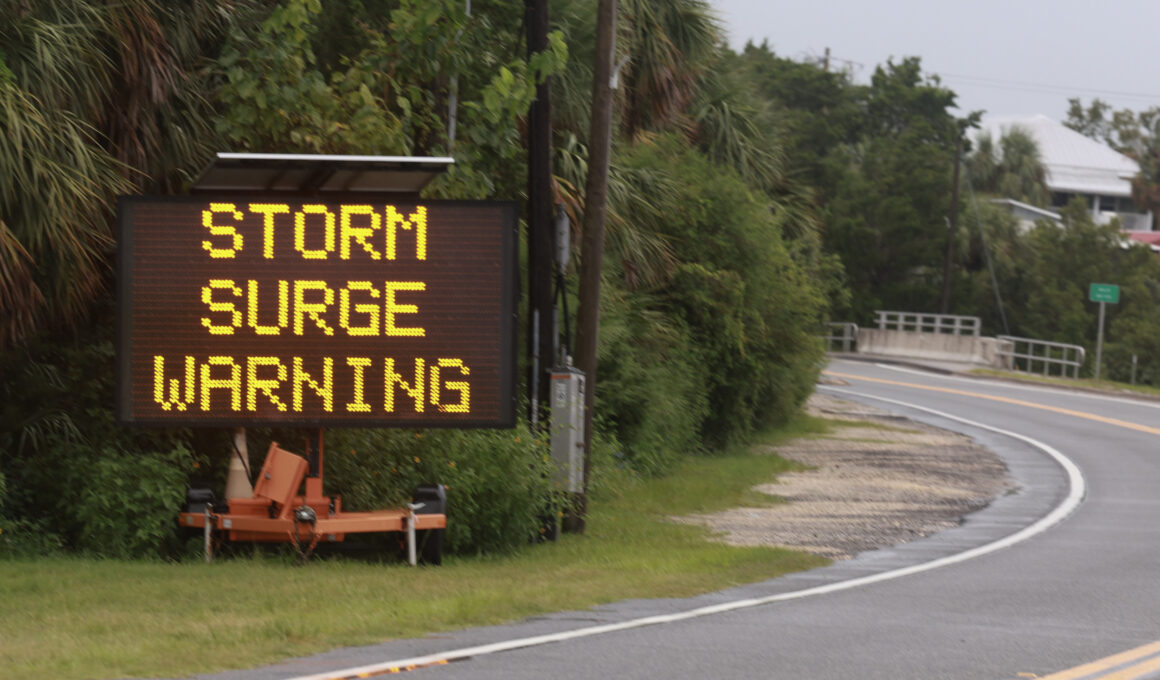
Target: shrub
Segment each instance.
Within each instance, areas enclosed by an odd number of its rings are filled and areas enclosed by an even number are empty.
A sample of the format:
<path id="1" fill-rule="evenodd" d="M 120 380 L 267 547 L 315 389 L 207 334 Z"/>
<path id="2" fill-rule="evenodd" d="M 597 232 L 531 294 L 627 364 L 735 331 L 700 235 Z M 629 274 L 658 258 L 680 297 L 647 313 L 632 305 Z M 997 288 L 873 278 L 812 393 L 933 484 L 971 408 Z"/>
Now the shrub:
<path id="1" fill-rule="evenodd" d="M 99 555 L 123 558 L 158 556 L 161 551 L 174 549 L 177 529 L 176 517 L 182 507 L 185 496 L 187 475 L 192 468 L 192 455 L 182 445 L 167 452 L 158 454 L 125 453 L 105 446 L 91 468 L 90 482 L 82 491 L 76 513 L 80 526 L 77 547 Z"/>
<path id="2" fill-rule="evenodd" d="M 658 476 L 668 472 L 678 459 L 701 448 L 699 433 L 707 414 L 707 370 L 694 360 L 694 353 L 687 331 L 681 323 L 658 311 L 648 309 L 642 296 L 624 303 L 610 295 L 603 300 L 597 393 L 600 429 L 612 435 L 622 448 L 624 461 L 643 475 Z"/>
<path id="3" fill-rule="evenodd" d="M 102 555 L 168 554 L 193 457 L 190 442 L 199 438 L 187 430 L 123 427 L 114 415 L 116 369 L 111 298 L 94 310 L 94 323 L 70 339 L 43 337 L 0 355 L 0 464 L 7 486 L 0 509 L 10 553 L 41 554 L 47 551 L 82 549 Z M 126 537 L 127 527 L 110 527 L 108 536 L 100 523 L 121 521 L 136 517 L 149 524 Z M 160 498 L 170 499 L 162 512 Z"/>
<path id="4" fill-rule="evenodd" d="M 676 262 L 668 281 L 649 292 L 668 317 L 670 326 L 686 328 L 690 351 L 684 352 L 686 364 L 672 363 L 673 371 L 694 365 L 704 371 L 707 409 L 699 434 L 706 445 L 715 448 L 742 440 L 761 427 L 785 420 L 793 414 L 811 391 L 824 348 L 814 336 L 826 307 L 825 292 L 788 247 L 766 200 L 753 193 L 737 175 L 684 148 L 671 138 L 661 137 L 654 143 L 635 146 L 628 163 L 633 166 L 663 167 L 677 188 L 661 211 L 665 219 L 655 221 L 653 228 L 672 249 Z"/>
<path id="5" fill-rule="evenodd" d="M 328 433 L 325 476 L 330 490 L 343 495 L 343 507 L 354 510 L 367 510 L 404 504 L 418 485 L 435 483 L 448 486 L 448 525 L 444 547 L 450 552 L 461 554 L 503 552 L 525 544 L 539 533 L 543 517 L 553 506 L 550 457 L 545 442 L 534 439 L 522 424 L 513 430 L 336 430 Z"/>
<path id="6" fill-rule="evenodd" d="M 0 558 L 19 558 L 42 557 L 58 553 L 63 549 L 62 537 L 52 531 L 44 520 L 7 519 L 0 514 Z"/>

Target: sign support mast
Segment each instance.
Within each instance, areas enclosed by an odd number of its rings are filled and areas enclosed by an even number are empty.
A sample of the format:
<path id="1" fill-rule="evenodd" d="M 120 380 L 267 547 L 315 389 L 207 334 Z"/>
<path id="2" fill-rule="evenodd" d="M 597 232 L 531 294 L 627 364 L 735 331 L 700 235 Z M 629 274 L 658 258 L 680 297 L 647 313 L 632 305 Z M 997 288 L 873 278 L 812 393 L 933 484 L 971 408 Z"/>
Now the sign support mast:
<path id="1" fill-rule="evenodd" d="M 1099 302 L 1097 341 L 1094 375 L 1095 380 L 1100 381 L 1102 361 L 1102 350 L 1106 303 L 1118 304 L 1119 298 L 1119 285 L 1092 283 L 1089 287 L 1089 301 Z"/>

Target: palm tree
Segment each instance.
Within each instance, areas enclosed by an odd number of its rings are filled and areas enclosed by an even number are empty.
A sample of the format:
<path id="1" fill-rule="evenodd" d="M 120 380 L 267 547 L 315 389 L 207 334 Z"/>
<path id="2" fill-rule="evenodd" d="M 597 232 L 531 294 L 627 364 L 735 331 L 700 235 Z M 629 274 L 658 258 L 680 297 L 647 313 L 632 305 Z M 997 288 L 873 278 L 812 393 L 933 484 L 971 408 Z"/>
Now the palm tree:
<path id="1" fill-rule="evenodd" d="M 625 93 L 625 132 L 631 140 L 642 130 L 686 125 L 685 116 L 699 88 L 700 77 L 719 54 L 723 35 L 719 21 L 705 0 L 625 0 L 622 6 L 623 26 L 621 31 L 628 58 L 622 76 Z"/>
<path id="2" fill-rule="evenodd" d="M 1037 206 L 1045 206 L 1049 203 L 1050 193 L 1046 181 L 1046 171 L 1038 144 L 1027 130 L 1014 126 L 1001 137 L 1000 144 L 1002 151 L 998 189 L 1003 194 L 1020 199 Z"/>
<path id="3" fill-rule="evenodd" d="M 44 0 L 34 3 L 3 0 L 0 13 L 0 161 L 0 347 L 22 341 L 37 331 L 71 326 L 85 317 L 91 301 L 106 289 L 113 238 L 110 223 L 115 195 L 135 190 L 168 191 L 177 188 L 207 156 L 212 138 L 207 105 L 195 70 L 208 44 L 220 35 L 231 15 L 229 0 L 196 0 L 179 4 L 134 0 L 115 3 L 78 0 Z"/>
<path id="4" fill-rule="evenodd" d="M 659 286 L 667 282 L 677 263 L 671 247 L 651 226 L 663 218 L 664 209 L 675 200 L 675 186 L 657 169 L 624 167 L 614 160 L 610 167 L 607 192 L 608 198 L 607 233 L 605 249 L 610 272 L 620 277 L 626 290 Z M 574 226 L 578 226 L 584 209 L 584 198 L 581 191 L 587 172 L 587 150 L 574 136 L 570 136 L 564 145 L 556 150 L 554 165 L 560 201 L 564 204 Z"/>
<path id="5" fill-rule="evenodd" d="M 963 161 L 972 184 L 981 191 L 990 191 L 989 187 L 996 186 L 998 169 L 1000 162 L 999 152 L 994 139 L 989 131 L 984 131 L 975 139 L 973 152 Z"/>
<path id="6" fill-rule="evenodd" d="M 70 112 L 46 110 L 38 99 L 9 81 L 0 84 L 0 116 L 3 120 L 3 132 L 0 136 L 0 264 L 0 347 L 21 341 L 38 329 L 85 317 L 88 304 L 103 288 L 106 253 L 113 243 L 107 223 L 112 196 L 129 189 L 115 161 L 96 144 L 96 130 Z"/>
<path id="7" fill-rule="evenodd" d="M 1042 207 L 1048 204 L 1051 195 L 1046 182 L 1046 171 L 1037 142 L 1026 129 L 1016 126 L 1004 131 L 997 145 L 989 133 L 985 133 L 976 141 L 976 149 L 966 162 L 968 173 L 975 187 L 979 191 L 1014 199 Z"/>
<path id="8" fill-rule="evenodd" d="M 733 168 L 753 186 L 768 192 L 777 190 L 785 181 L 783 145 L 778 137 L 780 129 L 766 103 L 754 104 L 753 99 L 744 97 L 744 84 L 727 75 L 715 70 L 701 77 L 697 94 L 690 107 L 692 123 L 690 137 L 700 150 L 717 164 Z"/>
<path id="9" fill-rule="evenodd" d="M 701 78 L 720 55 L 723 35 L 720 23 L 705 0 L 623 0 L 619 5 L 617 46 L 620 63 L 618 96 L 622 131 L 630 141 L 643 130 L 690 129 L 689 109 L 701 87 Z M 553 77 L 553 112 L 556 129 L 584 137 L 590 101 L 596 3 L 591 0 L 563 0 L 553 4 L 553 27 L 563 31 L 569 46 L 569 67 Z"/>

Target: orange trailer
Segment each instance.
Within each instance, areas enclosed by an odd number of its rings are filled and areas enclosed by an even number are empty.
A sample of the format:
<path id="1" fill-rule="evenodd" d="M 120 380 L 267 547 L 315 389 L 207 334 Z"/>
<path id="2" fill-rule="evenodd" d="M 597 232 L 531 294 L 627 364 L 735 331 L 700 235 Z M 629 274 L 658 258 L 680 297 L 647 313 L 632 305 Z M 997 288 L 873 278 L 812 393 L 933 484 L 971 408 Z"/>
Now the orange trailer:
<path id="1" fill-rule="evenodd" d="M 271 444 L 255 484 L 252 497 L 228 499 L 224 507 L 216 507 L 208 490 L 200 495 L 191 492 L 187 511 L 180 514 L 180 526 L 204 530 L 207 562 L 212 558 L 212 537 L 216 531 L 228 541 L 289 542 L 294 546 L 300 558 L 305 561 L 320 542 L 343 542 L 348 534 L 394 532 L 405 533 L 409 563 L 441 564 L 443 530 L 446 526 L 446 495 L 443 486 L 423 486 L 418 489 L 409 507 L 368 512 L 347 512 L 342 510 L 340 496 L 328 496 L 323 493 L 321 432 L 315 442 L 311 440 L 311 460 L 280 448 L 276 441 Z"/>

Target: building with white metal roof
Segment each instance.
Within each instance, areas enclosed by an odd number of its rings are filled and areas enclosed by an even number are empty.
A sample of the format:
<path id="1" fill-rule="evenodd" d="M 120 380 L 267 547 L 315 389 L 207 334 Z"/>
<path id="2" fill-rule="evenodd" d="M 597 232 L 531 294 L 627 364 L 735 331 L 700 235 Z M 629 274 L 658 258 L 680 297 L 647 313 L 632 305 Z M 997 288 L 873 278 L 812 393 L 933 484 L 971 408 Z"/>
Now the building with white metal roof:
<path id="1" fill-rule="evenodd" d="M 1140 213 L 1132 200 L 1131 180 L 1140 172 L 1136 161 L 1043 115 L 1017 117 L 1003 116 L 987 117 L 982 121 L 980 133 L 987 132 L 997 142 L 1006 131 L 1014 127 L 1021 127 L 1037 142 L 1047 174 L 1047 185 L 1052 194 L 1051 208 L 1060 209 L 1077 196 L 1084 198 L 1097 222 L 1105 223 L 1118 216 L 1126 231 L 1152 231 L 1152 212 Z"/>

